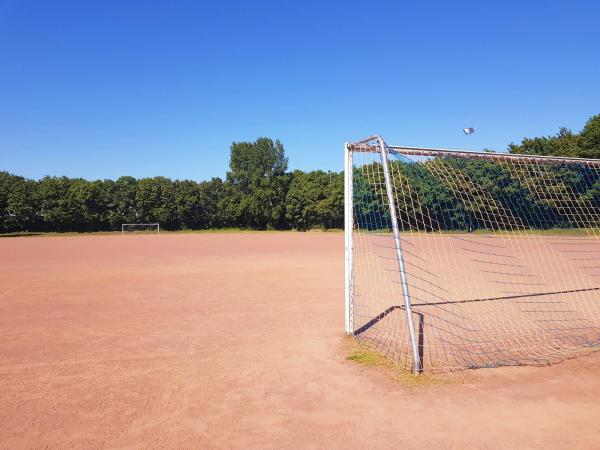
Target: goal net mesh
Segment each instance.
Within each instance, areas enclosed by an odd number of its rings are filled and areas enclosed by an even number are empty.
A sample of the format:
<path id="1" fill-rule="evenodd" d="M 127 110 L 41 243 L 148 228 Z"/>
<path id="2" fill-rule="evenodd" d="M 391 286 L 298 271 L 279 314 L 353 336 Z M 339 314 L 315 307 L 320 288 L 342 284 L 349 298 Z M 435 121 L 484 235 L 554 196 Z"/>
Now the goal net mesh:
<path id="1" fill-rule="evenodd" d="M 387 147 L 389 171 L 400 239 L 407 293 L 403 287 L 397 247 L 395 243 L 381 151 L 382 140 L 349 145 L 352 164 L 352 204 L 353 216 L 350 320 L 353 333 L 361 342 L 410 368 L 414 355 L 404 295 L 409 294 L 419 359 L 424 370 L 435 371 L 528 364 L 537 365 L 557 362 L 600 345 L 600 161 L 411 149 Z"/>

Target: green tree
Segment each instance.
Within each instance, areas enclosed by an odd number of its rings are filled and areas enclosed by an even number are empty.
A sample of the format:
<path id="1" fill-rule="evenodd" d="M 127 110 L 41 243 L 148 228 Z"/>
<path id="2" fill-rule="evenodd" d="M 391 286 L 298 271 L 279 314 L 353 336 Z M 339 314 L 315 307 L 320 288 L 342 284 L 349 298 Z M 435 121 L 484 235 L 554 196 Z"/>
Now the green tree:
<path id="1" fill-rule="evenodd" d="M 175 180 L 173 183 L 174 197 L 174 204 L 175 222 L 172 226 L 182 229 L 195 229 L 204 228 L 202 221 L 202 206 L 200 200 L 200 191 L 197 183 L 190 180 Z"/>
<path id="2" fill-rule="evenodd" d="M 385 195 L 385 184 L 382 167 L 380 163 L 372 163 L 361 168 L 355 168 L 353 171 L 353 184 L 352 188 L 353 194 L 353 212 L 356 224 L 359 228 L 371 230 L 390 229 L 391 223 L 388 206 L 384 203 Z M 365 174 L 371 174 L 366 177 Z"/>
<path id="3" fill-rule="evenodd" d="M 600 158 L 600 114 L 597 114 L 589 119 L 580 134 L 579 138 L 581 151 L 580 156 L 587 158 Z"/>
<path id="4" fill-rule="evenodd" d="M 175 207 L 175 195 L 173 183 L 170 179 L 161 176 L 150 178 L 143 178 L 138 181 L 135 200 L 136 206 L 136 222 L 157 222 L 166 229 L 178 229 L 176 208 Z"/>
<path id="5" fill-rule="evenodd" d="M 515 153 L 537 155 L 571 157 L 594 158 L 600 158 L 600 113 L 590 118 L 580 133 L 574 133 L 570 130 L 566 128 L 561 128 L 557 134 L 553 136 L 549 136 L 529 138 L 524 138 L 520 144 L 511 143 L 508 148 L 510 153 Z"/>
<path id="6" fill-rule="evenodd" d="M 326 173 L 322 171 L 316 171 L 305 173 L 298 170 L 293 173 L 291 182 L 286 197 L 286 222 L 289 227 L 300 230 L 304 230 L 314 227 L 321 227 L 326 228 L 343 226 L 343 174 L 331 173 Z"/>
<path id="7" fill-rule="evenodd" d="M 0 172 L 0 232 L 24 231 L 33 230 L 36 228 L 39 218 L 36 214 L 37 209 L 33 201 L 33 193 L 37 183 L 32 180 L 28 180 L 22 177 L 9 174 L 8 172 Z"/>
<path id="8" fill-rule="evenodd" d="M 318 204 L 319 213 L 323 219 L 322 226 L 326 228 L 343 228 L 344 224 L 344 173 L 329 172 L 325 198 Z"/>
<path id="9" fill-rule="evenodd" d="M 107 193 L 112 191 L 111 208 L 108 213 L 108 220 L 112 229 L 120 229 L 121 224 L 126 223 L 134 223 L 139 222 L 140 214 L 136 202 L 138 186 L 138 181 L 134 178 L 130 176 L 122 176 L 115 181 L 113 186 L 106 186 Z"/>
<path id="10" fill-rule="evenodd" d="M 73 211 L 69 209 L 66 199 L 71 182 L 70 178 L 64 177 L 54 177 L 46 176 L 39 181 L 35 194 L 35 200 L 39 207 L 38 213 L 42 218 L 44 231 L 70 231 L 75 229 L 74 224 L 78 221 L 78 217 L 73 217 Z M 77 211 L 74 216 L 78 216 Z"/>
<path id="11" fill-rule="evenodd" d="M 225 188 L 223 180 L 214 176 L 211 180 L 201 182 L 198 187 L 199 191 L 199 203 L 201 207 L 201 214 L 199 228 L 205 229 L 218 228 L 226 226 L 232 226 L 225 214 L 224 208 Z"/>
<path id="12" fill-rule="evenodd" d="M 284 148 L 280 141 L 262 137 L 253 142 L 238 142 L 232 144 L 230 158 L 230 170 L 227 174 L 227 182 L 229 186 L 225 193 L 226 198 L 223 202 L 228 218 L 232 219 L 233 224 L 244 227 L 261 229 L 270 228 L 282 228 L 285 224 L 285 197 L 290 178 L 286 173 L 288 160 L 285 156 Z"/>
<path id="13" fill-rule="evenodd" d="M 271 138 L 261 137 L 254 142 L 235 142 L 231 145 L 230 160 L 230 170 L 227 177 L 230 182 L 247 192 L 253 188 L 252 184 L 259 180 L 272 178 L 276 176 L 284 175 L 287 169 L 288 161 L 282 144 L 279 140 L 273 141 Z"/>

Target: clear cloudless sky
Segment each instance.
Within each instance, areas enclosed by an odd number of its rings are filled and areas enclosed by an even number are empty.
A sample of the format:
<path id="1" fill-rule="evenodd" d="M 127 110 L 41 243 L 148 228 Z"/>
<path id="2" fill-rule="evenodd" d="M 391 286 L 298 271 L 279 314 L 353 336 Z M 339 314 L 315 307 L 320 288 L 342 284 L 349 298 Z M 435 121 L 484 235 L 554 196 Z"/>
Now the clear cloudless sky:
<path id="1" fill-rule="evenodd" d="M 158 175 L 199 180 L 226 175 L 231 142 L 267 136 L 283 141 L 292 169 L 342 170 L 343 144 L 377 132 L 392 144 L 502 150 L 526 136 L 555 134 L 561 125 L 579 131 L 590 116 L 600 112 L 600 1 L 538 1 L 299 1 L 162 1 L 112 0 L 94 1 L 0 0 L 0 169 L 35 179 L 47 175 L 64 175 L 91 179 Z M 476 135 L 464 137 L 461 128 L 475 126 Z"/>

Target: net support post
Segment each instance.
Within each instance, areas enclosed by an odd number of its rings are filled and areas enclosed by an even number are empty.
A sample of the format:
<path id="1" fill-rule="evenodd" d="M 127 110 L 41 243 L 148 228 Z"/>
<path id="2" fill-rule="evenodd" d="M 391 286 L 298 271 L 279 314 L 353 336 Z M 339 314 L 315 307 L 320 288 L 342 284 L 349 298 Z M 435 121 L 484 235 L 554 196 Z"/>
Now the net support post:
<path id="1" fill-rule="evenodd" d="M 421 358 L 418 341 L 416 335 L 410 296 L 405 268 L 396 210 L 393 192 L 393 186 L 391 178 L 388 160 L 388 151 L 387 146 L 382 138 L 378 137 L 381 159 L 384 175 L 393 235 L 395 249 L 401 281 L 406 318 L 410 337 L 412 356 L 412 371 L 416 374 L 422 372 Z"/>
<path id="2" fill-rule="evenodd" d="M 353 171 L 352 153 L 350 146 L 346 143 L 344 149 L 344 225 L 345 247 L 345 330 L 346 334 L 351 335 L 354 333 L 353 317 L 353 309 L 352 304 L 353 300 L 352 291 L 352 242 L 353 220 L 353 198 L 352 193 Z"/>

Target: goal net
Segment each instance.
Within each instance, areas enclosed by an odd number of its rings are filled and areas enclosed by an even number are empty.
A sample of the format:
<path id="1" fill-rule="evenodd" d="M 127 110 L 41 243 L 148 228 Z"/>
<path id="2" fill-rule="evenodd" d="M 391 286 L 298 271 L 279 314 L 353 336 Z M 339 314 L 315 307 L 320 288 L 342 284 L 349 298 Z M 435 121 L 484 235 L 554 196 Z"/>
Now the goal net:
<path id="1" fill-rule="evenodd" d="M 553 363 L 600 346 L 600 160 L 591 160 L 387 146 L 381 138 L 375 136 L 360 142 L 346 145 L 346 224 L 346 331 L 364 344 L 415 371 L 444 371 L 471 368 L 529 364 L 536 365 Z"/>
<path id="2" fill-rule="evenodd" d="M 122 231 L 122 235 L 127 234 L 137 233 L 156 234 L 160 234 L 160 223 L 137 223 L 135 224 L 122 224 L 121 231 Z"/>

